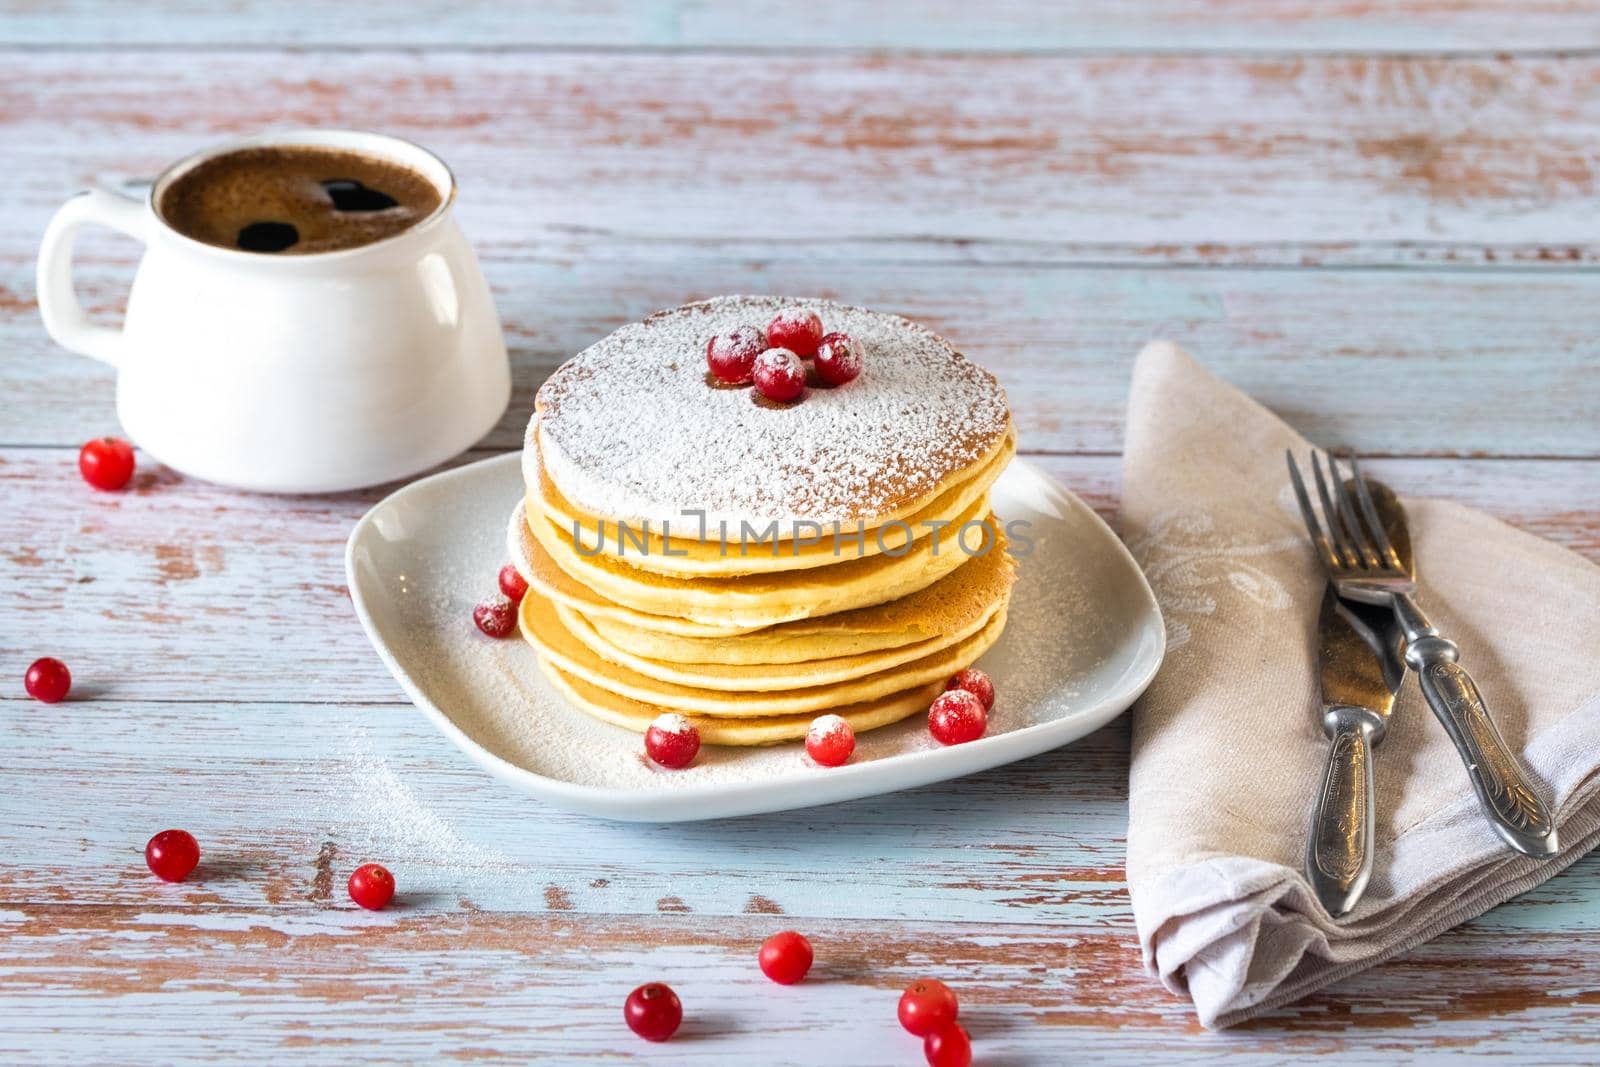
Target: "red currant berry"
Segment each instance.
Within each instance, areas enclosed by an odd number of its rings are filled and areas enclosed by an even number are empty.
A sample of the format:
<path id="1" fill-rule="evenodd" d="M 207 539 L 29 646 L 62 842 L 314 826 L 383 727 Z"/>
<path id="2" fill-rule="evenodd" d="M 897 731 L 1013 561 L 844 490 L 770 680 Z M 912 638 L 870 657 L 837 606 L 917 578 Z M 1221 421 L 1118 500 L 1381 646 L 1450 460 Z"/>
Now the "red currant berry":
<path id="1" fill-rule="evenodd" d="M 953 745 L 976 740 L 984 734 L 987 726 L 987 714 L 980 700 L 971 693 L 961 689 L 945 691 L 935 699 L 930 708 L 929 717 L 929 729 L 936 740 L 945 745 Z"/>
<path id="2" fill-rule="evenodd" d="M 111 491 L 122 489 L 130 480 L 134 472 L 135 460 L 132 448 L 126 441 L 112 437 L 102 437 L 90 441 L 83 445 L 79 454 L 79 467 L 81 475 L 86 482 L 97 489 Z"/>
<path id="3" fill-rule="evenodd" d="M 357 868 L 348 879 L 347 887 L 350 898 L 361 907 L 368 910 L 381 910 L 392 900 L 397 885 L 391 872 L 380 864 L 368 863 Z"/>
<path id="4" fill-rule="evenodd" d="M 977 697 L 986 711 L 992 710 L 995 700 L 995 690 L 991 680 L 983 670 L 970 667 L 959 672 L 951 678 L 946 687 L 947 691 L 963 690 Z"/>
<path id="5" fill-rule="evenodd" d="M 798 982 L 808 973 L 814 958 L 812 947 L 805 937 L 794 931 L 785 931 L 771 937 L 762 945 L 759 955 L 759 964 L 762 971 L 768 978 L 779 984 L 788 985 Z"/>
<path id="6" fill-rule="evenodd" d="M 817 350 L 814 365 L 819 377 L 830 386 L 841 386 L 855 379 L 861 373 L 864 357 L 863 347 L 846 333 L 832 333 L 823 337 Z"/>
<path id="7" fill-rule="evenodd" d="M 502 567 L 498 574 L 498 582 L 501 592 L 514 603 L 520 602 L 526 593 L 529 585 L 514 565 L 509 563 Z"/>
<path id="8" fill-rule="evenodd" d="M 145 851 L 146 860 L 150 870 L 159 878 L 168 882 L 182 882 L 196 868 L 200 857 L 200 850 L 196 839 L 186 831 L 179 829 L 169 829 L 156 834 L 148 841 Z"/>
<path id="9" fill-rule="evenodd" d="M 654 720 L 645 734 L 645 747 L 648 757 L 660 766 L 671 769 L 680 769 L 688 766 L 694 759 L 700 748 L 700 732 L 682 715 L 665 712 Z"/>
<path id="10" fill-rule="evenodd" d="M 823 338 L 823 327 L 820 319 L 815 313 L 799 309 L 790 309 L 778 313 L 768 325 L 766 332 L 768 344 L 773 347 L 786 348 L 802 358 L 809 358 L 816 354 L 818 346 Z"/>
<path id="11" fill-rule="evenodd" d="M 504 638 L 512 632 L 516 623 L 516 606 L 509 597 L 502 594 L 494 594 L 479 602 L 473 612 L 473 619 L 478 628 L 487 635 L 496 638 Z"/>
<path id="12" fill-rule="evenodd" d="M 913 1035 L 924 1037 L 955 1022 L 959 1009 L 957 997 L 945 984 L 935 979 L 921 979 L 906 989 L 899 1001 L 898 1016 L 902 1026 Z"/>
<path id="13" fill-rule="evenodd" d="M 70 672 L 64 663 L 52 657 L 44 657 L 32 662 L 25 674 L 25 691 L 34 698 L 49 705 L 58 702 L 67 695 L 71 684 Z"/>
<path id="14" fill-rule="evenodd" d="M 756 359 L 753 372 L 755 388 L 768 399 L 780 402 L 788 402 L 796 399 L 804 392 L 805 370 L 797 355 L 790 350 L 783 348 L 769 348 Z"/>
<path id="15" fill-rule="evenodd" d="M 666 1041 L 675 1033 L 682 1021 L 682 1004 L 670 987 L 661 983 L 648 983 L 637 988 L 630 993 L 624 1005 L 624 1018 L 629 1028 L 637 1035 L 649 1041 L 658 1042 Z"/>
<path id="16" fill-rule="evenodd" d="M 969 1067 L 972 1061 L 971 1045 L 969 1035 L 960 1025 L 952 1023 L 927 1035 L 924 1040 L 924 1052 L 928 1067 Z"/>
<path id="17" fill-rule="evenodd" d="M 748 383 L 751 379 L 753 366 L 757 358 L 768 346 L 765 334 L 759 327 L 741 326 L 730 332 L 712 337 L 707 344 L 706 355 L 708 366 L 718 379 L 733 384 Z"/>
<path id="18" fill-rule="evenodd" d="M 855 747 L 855 738 L 853 730 L 848 721 L 835 714 L 828 714 L 815 718 L 810 725 L 805 741 L 806 752 L 815 763 L 827 767 L 837 767 L 848 761 Z"/>

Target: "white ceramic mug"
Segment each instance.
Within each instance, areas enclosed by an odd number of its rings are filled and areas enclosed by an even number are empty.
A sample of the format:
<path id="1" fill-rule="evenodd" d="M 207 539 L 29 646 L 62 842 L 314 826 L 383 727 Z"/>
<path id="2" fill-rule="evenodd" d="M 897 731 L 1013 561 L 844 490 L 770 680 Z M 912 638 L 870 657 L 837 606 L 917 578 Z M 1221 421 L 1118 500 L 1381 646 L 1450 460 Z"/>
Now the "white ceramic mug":
<path id="1" fill-rule="evenodd" d="M 47 330 L 60 345 L 118 368 L 117 411 L 125 432 L 147 453 L 179 471 L 226 485 L 271 492 L 329 492 L 371 485 L 415 474 L 467 449 L 495 425 L 510 401 L 510 372 L 499 319 L 479 263 L 451 214 L 456 187 L 449 169 L 432 153 L 394 137 L 355 131 L 295 130 L 238 140 L 188 157 L 163 171 L 144 200 L 93 189 L 67 202 L 52 220 L 42 241 L 37 278 L 38 302 Z M 435 182 L 442 202 L 433 214 L 397 235 L 357 248 L 299 255 L 262 254 L 212 246 L 181 235 L 156 210 L 165 189 L 180 175 L 210 157 L 236 149 L 272 145 L 328 146 L 397 161 Z M 121 231 L 145 243 L 121 330 L 91 323 L 74 293 L 71 255 L 77 232 L 90 223 Z"/>

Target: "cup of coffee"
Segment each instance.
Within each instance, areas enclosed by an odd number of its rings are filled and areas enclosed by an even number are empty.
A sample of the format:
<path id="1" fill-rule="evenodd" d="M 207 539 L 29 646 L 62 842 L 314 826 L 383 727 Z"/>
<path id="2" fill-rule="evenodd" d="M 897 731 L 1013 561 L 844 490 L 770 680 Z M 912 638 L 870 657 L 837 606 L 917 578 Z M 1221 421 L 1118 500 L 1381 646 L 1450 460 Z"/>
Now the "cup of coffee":
<path id="1" fill-rule="evenodd" d="M 498 315 L 476 258 L 451 214 L 456 188 L 449 169 L 429 151 L 394 137 L 356 131 L 296 130 L 240 140 L 184 158 L 161 173 L 144 200 L 93 189 L 65 203 L 43 237 L 38 268 L 38 299 L 45 326 L 58 344 L 118 368 L 117 410 L 124 429 L 143 450 L 171 467 L 210 481 L 264 492 L 327 492 L 362 487 L 415 474 L 468 448 L 496 423 L 509 402 L 510 372 Z M 72 252 L 77 231 L 91 223 L 121 231 L 145 243 L 121 330 L 90 322 L 73 291 Z"/>

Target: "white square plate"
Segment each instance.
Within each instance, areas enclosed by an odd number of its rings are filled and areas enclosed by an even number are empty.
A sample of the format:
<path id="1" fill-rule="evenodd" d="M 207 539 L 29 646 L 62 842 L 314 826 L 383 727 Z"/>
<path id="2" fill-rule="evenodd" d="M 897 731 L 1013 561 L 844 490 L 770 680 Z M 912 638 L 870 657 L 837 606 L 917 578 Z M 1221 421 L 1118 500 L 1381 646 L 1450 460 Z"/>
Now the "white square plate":
<path id="1" fill-rule="evenodd" d="M 667 772 L 645 760 L 640 735 L 594 720 L 567 704 L 544 680 L 531 648 L 516 637 L 497 641 L 478 633 L 470 618 L 474 604 L 496 588 L 496 574 L 506 559 L 506 521 L 523 494 L 518 455 L 508 454 L 426 478 L 394 492 L 359 521 L 347 544 L 348 581 L 358 616 L 379 655 L 411 699 L 473 760 L 518 789 L 559 807 L 615 819 L 660 822 L 719 818 L 832 803 L 909 788 L 997 767 L 1073 741 L 1106 723 L 1129 706 L 1153 679 L 1163 656 L 1164 626 L 1154 596 L 1135 562 L 1103 520 L 1024 459 L 1014 460 L 992 490 L 994 510 L 1005 522 L 1027 521 L 1033 549 L 1018 558 L 1019 573 L 1005 633 L 978 664 L 992 676 L 998 695 L 985 738 L 946 749 L 931 739 L 922 715 L 862 735 L 850 764 L 829 770 L 809 763 L 799 742 L 764 748 L 705 747 L 690 769 Z"/>

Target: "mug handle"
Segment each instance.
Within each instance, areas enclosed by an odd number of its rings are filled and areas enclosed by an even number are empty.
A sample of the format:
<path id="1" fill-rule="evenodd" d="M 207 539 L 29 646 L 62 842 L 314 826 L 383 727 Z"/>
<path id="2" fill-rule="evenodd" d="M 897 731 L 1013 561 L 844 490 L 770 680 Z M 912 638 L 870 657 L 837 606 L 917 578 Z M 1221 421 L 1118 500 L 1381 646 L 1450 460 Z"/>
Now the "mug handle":
<path id="1" fill-rule="evenodd" d="M 72 277 L 73 249 L 79 229 L 90 224 L 99 224 L 147 243 L 149 224 L 142 201 L 94 187 L 70 199 L 55 214 L 43 235 L 37 268 L 36 281 L 38 305 L 47 331 L 59 345 L 117 367 L 123 344 L 123 329 L 97 325 L 89 319 L 76 295 Z"/>

